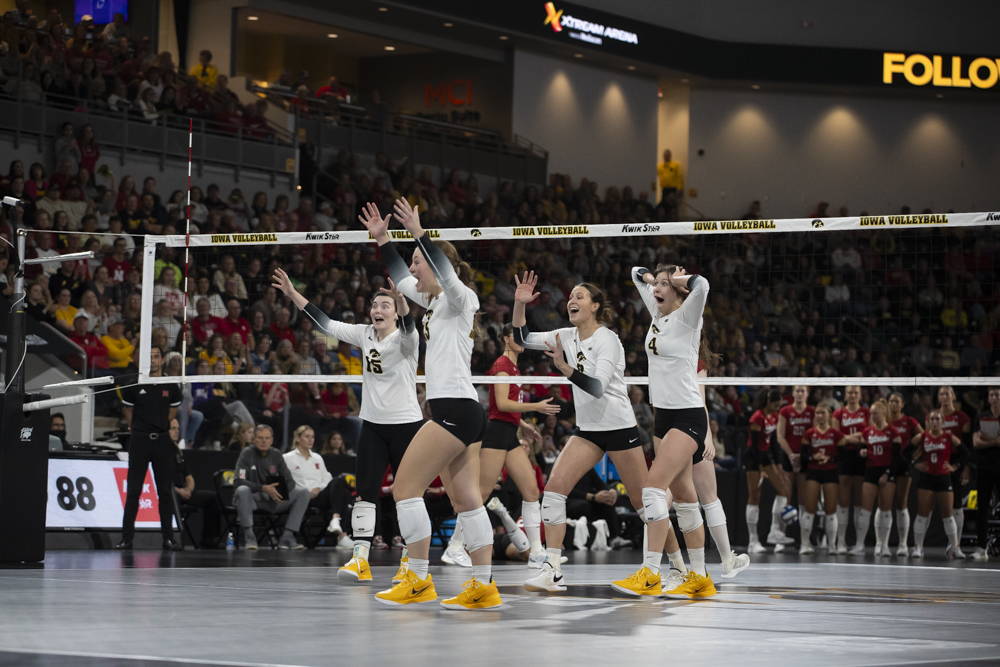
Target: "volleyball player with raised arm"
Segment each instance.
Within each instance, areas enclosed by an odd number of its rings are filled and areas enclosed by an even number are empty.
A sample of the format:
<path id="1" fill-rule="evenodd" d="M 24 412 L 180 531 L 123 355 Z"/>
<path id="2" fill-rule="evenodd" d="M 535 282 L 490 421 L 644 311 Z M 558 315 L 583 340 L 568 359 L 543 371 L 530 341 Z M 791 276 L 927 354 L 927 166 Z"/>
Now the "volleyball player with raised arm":
<path id="1" fill-rule="evenodd" d="M 369 551 L 376 527 L 376 509 L 382 481 L 387 467 L 398 473 L 401 460 L 409 444 L 424 423 L 416 393 L 416 373 L 418 361 L 419 339 L 407 301 L 390 280 L 390 289 L 383 289 L 373 298 L 370 311 L 372 325 L 349 324 L 331 319 L 296 290 L 285 272 L 278 267 L 273 278 L 273 286 L 281 291 L 322 330 L 361 349 L 363 356 L 362 401 L 360 415 L 363 423 L 358 445 L 356 468 L 357 492 L 351 522 L 355 546 L 352 559 L 338 571 L 338 579 L 349 582 L 370 583 L 372 579 L 368 561 Z"/>
<path id="2" fill-rule="evenodd" d="M 699 497 L 693 477 L 693 466 L 707 463 L 714 478 L 714 465 L 703 460 L 708 432 L 708 417 L 701 388 L 697 380 L 700 352 L 703 346 L 702 336 L 703 312 L 709 291 L 708 281 L 702 276 L 688 276 L 682 268 L 671 265 L 659 265 L 654 272 L 641 266 L 632 269 L 633 280 L 653 319 L 645 340 L 649 366 L 650 399 L 656 410 L 654 429 L 655 456 L 643 493 L 648 545 L 642 568 L 629 578 L 614 583 L 615 590 L 638 595 L 654 594 L 660 579 L 660 560 L 670 529 L 668 490 L 673 497 L 679 528 L 684 532 L 691 568 L 681 583 L 662 593 L 668 596 L 699 598 L 715 595 L 715 588 L 705 568 L 705 534 L 699 506 Z M 727 534 L 719 541 L 724 574 L 732 575 L 750 565 L 746 554 L 737 560 L 729 547 Z M 706 503 L 706 513 L 710 526 L 725 526 L 725 515 L 720 501 Z"/>
<path id="3" fill-rule="evenodd" d="M 577 284 L 570 293 L 566 310 L 572 327 L 537 333 L 530 332 L 526 324 L 526 305 L 540 296 L 534 290 L 538 280 L 532 271 L 517 282 L 512 320 L 515 342 L 519 347 L 546 351 L 556 369 L 572 382 L 578 430 L 569 440 L 553 466 L 543 497 L 541 515 L 546 528 L 547 559 L 538 575 L 526 581 L 523 586 L 530 591 L 566 591 L 561 566 L 561 551 L 566 529 L 566 501 L 577 482 L 608 453 L 615 466 L 638 513 L 643 514 L 641 495 L 647 471 L 635 417 L 628 396 L 624 378 L 625 356 L 620 340 L 605 324 L 614 316 L 603 292 L 589 283 Z"/>
<path id="4" fill-rule="evenodd" d="M 838 492 L 838 542 L 836 546 L 836 554 L 864 555 L 864 536 L 858 536 L 864 474 L 866 470 L 866 461 L 860 456 L 861 443 L 851 441 L 840 454 L 838 462 L 839 487 Z M 856 386 L 845 386 L 845 406 L 834 411 L 833 416 L 833 427 L 845 435 L 859 433 L 867 427 L 870 417 L 868 408 L 860 404 L 861 388 Z M 855 545 L 848 551 L 846 539 L 851 503 L 854 505 Z"/>
<path id="5" fill-rule="evenodd" d="M 433 419 L 422 426 L 410 444 L 395 477 L 393 490 L 400 532 L 408 548 L 408 571 L 395 587 L 375 595 L 379 602 L 395 606 L 433 601 L 438 598 L 427 566 L 432 526 L 422 495 L 438 475 L 451 484 L 449 494 L 463 528 L 465 544 L 473 564 L 471 577 L 459 595 L 441 602 L 445 609 L 482 610 L 500 608 L 502 601 L 492 578 L 493 529 L 480 493 L 479 448 L 485 429 L 485 418 L 471 379 L 471 361 L 479 300 L 472 286 L 472 271 L 449 242 L 434 243 L 422 228 L 417 210 L 401 199 L 395 203 L 395 216 L 418 243 L 408 269 L 388 234 L 389 215 L 382 219 L 373 205 L 361 219 L 381 249 L 382 258 L 399 292 L 426 308 L 423 325 L 426 348 L 425 366 L 426 392 Z"/>
<path id="6" fill-rule="evenodd" d="M 861 537 L 862 551 L 872 516 L 871 506 L 877 499 L 877 507 L 875 515 L 876 548 L 875 557 L 890 556 L 888 541 L 892 520 L 892 505 L 895 495 L 896 479 L 893 473 L 894 459 L 902 449 L 902 442 L 900 434 L 888 421 L 889 408 L 885 400 L 880 398 L 869 407 L 870 423 L 861 433 L 864 446 L 863 453 L 866 460 L 866 472 L 864 481 L 858 533 Z"/>
<path id="7" fill-rule="evenodd" d="M 893 392 L 888 399 L 889 415 L 887 419 L 901 436 L 901 448 L 892 465 L 892 474 L 896 477 L 895 504 L 895 514 L 898 539 L 897 556 L 906 558 L 909 554 L 907 544 L 910 527 L 910 515 L 908 509 L 908 499 L 912 481 L 910 473 L 912 455 L 916 446 L 912 444 L 915 435 L 922 433 L 924 429 L 915 418 L 902 413 L 905 401 L 900 392 Z M 888 544 L 881 544 L 883 551 L 888 548 Z"/>
<path id="8" fill-rule="evenodd" d="M 538 412 L 546 415 L 559 414 L 560 406 L 551 404 L 551 398 L 532 403 L 522 402 L 521 386 L 512 382 L 492 385 L 490 389 L 490 412 L 480 454 L 480 485 L 483 501 L 488 499 L 504 467 L 517 486 L 523 498 L 521 512 L 525 529 L 522 533 L 497 497 L 492 498 L 486 507 L 499 515 L 518 553 L 530 550 L 529 567 L 540 568 L 547 558 L 541 540 L 541 513 L 537 478 L 526 453 L 517 436 L 518 427 L 523 427 L 537 437 L 537 432 L 532 425 L 520 419 L 523 412 Z M 515 378 L 521 375 L 517 364 L 518 356 L 524 350 L 514 340 L 513 327 L 509 324 L 504 327 L 502 334 L 503 352 L 494 363 L 489 372 L 490 376 Z"/>

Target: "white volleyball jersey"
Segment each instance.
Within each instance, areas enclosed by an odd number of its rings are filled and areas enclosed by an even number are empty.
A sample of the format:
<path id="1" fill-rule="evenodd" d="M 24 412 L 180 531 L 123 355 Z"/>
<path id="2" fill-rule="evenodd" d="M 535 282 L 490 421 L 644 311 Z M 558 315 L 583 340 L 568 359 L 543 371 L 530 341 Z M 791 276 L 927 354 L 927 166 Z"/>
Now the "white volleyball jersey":
<path id="1" fill-rule="evenodd" d="M 640 267 L 634 267 L 632 273 L 633 280 L 640 295 L 652 317 L 652 322 L 645 339 L 645 346 L 648 359 L 650 402 L 655 408 L 666 409 L 701 408 L 704 404 L 697 379 L 697 370 L 703 322 L 703 313 L 710 287 L 708 281 L 703 276 L 693 276 L 694 284 L 680 307 L 665 317 L 659 313 L 652 286 L 643 281 Z"/>
<path id="2" fill-rule="evenodd" d="M 377 424 L 393 424 L 410 423 L 422 420 L 423 416 L 416 396 L 416 376 L 419 348 L 419 339 L 415 328 L 408 333 L 401 328 L 379 341 L 373 325 L 349 324 L 329 319 L 311 303 L 304 312 L 315 322 L 318 327 L 341 340 L 361 348 L 363 371 L 362 396 L 360 419 Z"/>
<path id="3" fill-rule="evenodd" d="M 427 296 L 416 291 L 416 279 L 411 276 L 397 283 L 397 289 L 407 297 L 427 308 L 422 323 L 426 347 L 424 368 L 427 399 L 450 398 L 466 398 L 478 401 L 479 397 L 472 382 L 471 361 L 474 343 L 474 317 L 479 308 L 479 299 L 475 292 L 455 278 L 455 283 L 427 302 Z"/>
<path id="4" fill-rule="evenodd" d="M 576 416 L 576 424 L 582 431 L 612 431 L 636 426 L 636 420 L 630 403 L 624 378 L 625 364 L 625 353 L 620 341 L 612 331 L 602 325 L 588 339 L 580 340 L 578 330 L 573 327 L 544 332 L 531 332 L 524 342 L 524 347 L 536 350 L 549 350 L 545 343 L 555 346 L 558 333 L 568 362 L 582 373 L 600 382 L 603 392 L 600 397 L 594 396 L 576 385 L 572 385 Z"/>

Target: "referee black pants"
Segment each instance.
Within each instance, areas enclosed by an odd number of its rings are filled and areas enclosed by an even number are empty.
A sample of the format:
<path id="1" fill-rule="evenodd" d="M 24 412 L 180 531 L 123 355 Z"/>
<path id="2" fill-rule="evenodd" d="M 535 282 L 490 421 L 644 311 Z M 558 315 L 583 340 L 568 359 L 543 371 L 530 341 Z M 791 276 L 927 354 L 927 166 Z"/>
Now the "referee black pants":
<path id="1" fill-rule="evenodd" d="M 994 488 L 1000 495 L 1000 468 L 983 466 L 981 465 L 977 472 L 977 534 L 979 547 L 986 549 L 988 536 L 988 524 L 991 506 L 991 501 Z"/>
<path id="2" fill-rule="evenodd" d="M 124 508 L 123 525 L 123 539 L 132 541 L 135 533 L 135 523 L 148 467 L 151 463 L 156 489 L 151 491 L 158 491 L 158 504 L 163 540 L 173 540 L 172 526 L 174 509 L 172 496 L 173 476 L 176 460 L 176 447 L 170 439 L 168 433 L 154 434 L 140 434 L 132 433 L 129 446 L 129 462 L 127 478 L 127 494 Z"/>

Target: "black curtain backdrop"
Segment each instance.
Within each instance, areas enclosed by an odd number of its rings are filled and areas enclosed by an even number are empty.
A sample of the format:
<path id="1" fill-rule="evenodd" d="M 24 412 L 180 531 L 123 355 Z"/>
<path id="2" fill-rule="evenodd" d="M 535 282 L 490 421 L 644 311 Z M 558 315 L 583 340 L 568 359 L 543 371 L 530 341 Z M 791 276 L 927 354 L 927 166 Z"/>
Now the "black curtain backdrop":
<path id="1" fill-rule="evenodd" d="M 178 49 L 178 61 L 180 72 L 188 73 L 188 64 L 186 60 L 186 56 L 188 44 L 190 12 L 190 0 L 174 0 L 174 16 Z"/>

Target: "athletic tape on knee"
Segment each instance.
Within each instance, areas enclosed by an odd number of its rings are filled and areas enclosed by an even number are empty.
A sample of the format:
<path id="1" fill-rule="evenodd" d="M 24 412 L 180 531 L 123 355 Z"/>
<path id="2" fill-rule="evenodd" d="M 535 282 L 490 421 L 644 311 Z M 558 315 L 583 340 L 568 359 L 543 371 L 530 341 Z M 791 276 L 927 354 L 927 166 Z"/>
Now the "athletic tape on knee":
<path id="1" fill-rule="evenodd" d="M 666 491 L 653 487 L 646 487 L 642 489 L 642 499 L 645 518 L 646 523 L 658 522 L 669 518 L 669 506 L 666 499 Z"/>
<path id="2" fill-rule="evenodd" d="M 546 491 L 541 502 L 541 516 L 542 520 L 545 525 L 556 525 L 565 524 L 567 519 L 566 510 L 566 496 L 552 492 Z"/>
<path id="3" fill-rule="evenodd" d="M 493 534 L 492 525 L 485 507 L 481 506 L 477 509 L 467 512 L 458 513 L 458 520 L 461 524 L 463 529 L 466 549 L 470 554 L 486 546 L 493 544 Z"/>
<path id="4" fill-rule="evenodd" d="M 674 501 L 674 507 L 677 514 L 678 526 L 684 534 L 689 533 L 701 527 L 703 523 L 698 503 L 685 503 Z"/>
<path id="5" fill-rule="evenodd" d="M 429 517 L 423 498 L 411 498 L 396 502 L 397 518 L 401 536 L 406 544 L 413 544 L 431 536 L 432 529 Z"/>
<path id="6" fill-rule="evenodd" d="M 541 523 L 541 510 L 539 502 L 534 502 L 522 501 L 522 519 L 525 527 L 538 527 Z"/>
<path id="7" fill-rule="evenodd" d="M 355 502 L 352 514 L 352 521 L 351 526 L 354 538 L 371 538 L 374 534 L 376 519 L 376 508 L 374 504 L 366 501 Z"/>
<path id="8" fill-rule="evenodd" d="M 727 524 L 727 518 L 721 502 L 718 498 L 716 501 L 703 505 L 705 516 L 705 522 L 710 528 Z"/>

